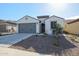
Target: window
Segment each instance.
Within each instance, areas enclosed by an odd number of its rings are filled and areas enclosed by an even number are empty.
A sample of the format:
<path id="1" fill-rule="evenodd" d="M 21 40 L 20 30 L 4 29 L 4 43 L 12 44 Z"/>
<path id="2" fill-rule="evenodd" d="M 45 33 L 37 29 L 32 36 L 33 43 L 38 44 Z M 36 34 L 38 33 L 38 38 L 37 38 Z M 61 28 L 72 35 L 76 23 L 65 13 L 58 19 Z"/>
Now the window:
<path id="1" fill-rule="evenodd" d="M 51 24 L 51 28 L 55 28 L 56 26 L 57 21 L 56 23 L 56 21 L 52 21 Z"/>

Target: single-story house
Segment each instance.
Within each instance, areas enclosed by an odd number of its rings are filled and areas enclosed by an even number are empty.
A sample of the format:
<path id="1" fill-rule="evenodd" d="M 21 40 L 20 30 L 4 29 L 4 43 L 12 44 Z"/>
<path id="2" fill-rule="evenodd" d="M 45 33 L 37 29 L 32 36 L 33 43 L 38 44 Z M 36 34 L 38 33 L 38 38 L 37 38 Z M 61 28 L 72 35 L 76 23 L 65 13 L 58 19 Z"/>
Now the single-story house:
<path id="1" fill-rule="evenodd" d="M 79 34 L 79 19 L 73 19 L 75 20 L 70 20 L 69 22 L 68 20 L 64 23 L 66 23 L 65 27 L 65 31 L 66 31 L 73 34 Z M 68 22 L 67 23 L 67 21 L 68 21 Z"/>
<path id="2" fill-rule="evenodd" d="M 51 28 L 55 22 L 56 23 L 57 22 L 59 24 L 63 27 L 64 27 L 64 18 L 59 17 L 54 15 L 49 17 L 48 15 L 41 16 L 37 16 L 37 18 L 35 18 L 27 15 L 23 17 L 17 21 L 17 32 L 20 33 L 41 33 L 52 34 L 52 28 Z M 52 24 L 52 23 L 53 23 L 53 24 Z"/>
<path id="3" fill-rule="evenodd" d="M 6 33 L 16 32 L 16 23 L 11 21 L 1 20 L 0 18 L 0 33 L 3 33 L 8 32 Z"/>

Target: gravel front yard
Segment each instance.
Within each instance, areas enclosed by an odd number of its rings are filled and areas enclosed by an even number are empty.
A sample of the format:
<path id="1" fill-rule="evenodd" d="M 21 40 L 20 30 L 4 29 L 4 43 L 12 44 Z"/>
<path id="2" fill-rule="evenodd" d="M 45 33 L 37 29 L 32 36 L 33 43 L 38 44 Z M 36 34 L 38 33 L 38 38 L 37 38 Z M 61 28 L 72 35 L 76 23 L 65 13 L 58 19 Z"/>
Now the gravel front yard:
<path id="1" fill-rule="evenodd" d="M 77 44 L 71 41 L 68 37 L 64 36 L 63 35 L 59 37 L 59 46 L 57 47 L 52 44 L 56 42 L 58 42 L 54 40 L 56 39 L 51 36 L 37 36 L 37 37 L 34 35 L 29 38 L 19 42 L 9 47 L 11 48 L 20 49 L 25 51 L 29 51 L 32 52 L 30 51 L 34 52 L 45 55 L 49 55 L 60 56 L 76 56 L 74 55 L 78 56 L 77 55 L 79 56 L 79 44 Z"/>
<path id="2" fill-rule="evenodd" d="M 57 43 L 57 40 L 51 36 L 42 36 L 44 35 L 36 36 L 34 35 L 32 36 L 29 38 L 15 44 L 10 47 L 11 48 L 15 48 L 28 51 L 36 52 L 42 54 L 50 54 L 55 51 L 53 50 L 57 50 L 55 52 L 59 49 L 55 49 L 59 47 L 57 45 L 57 47 L 52 44 Z"/>

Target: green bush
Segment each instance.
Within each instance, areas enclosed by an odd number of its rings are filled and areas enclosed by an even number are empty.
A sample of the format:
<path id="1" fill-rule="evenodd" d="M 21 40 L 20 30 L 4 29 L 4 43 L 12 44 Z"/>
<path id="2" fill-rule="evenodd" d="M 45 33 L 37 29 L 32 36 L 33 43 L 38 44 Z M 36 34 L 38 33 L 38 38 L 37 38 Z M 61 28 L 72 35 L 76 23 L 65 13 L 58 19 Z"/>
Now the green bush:
<path id="1" fill-rule="evenodd" d="M 62 33 L 63 27 L 62 29 L 61 25 L 56 23 L 54 28 L 52 29 L 53 33 L 54 34 L 58 34 Z"/>

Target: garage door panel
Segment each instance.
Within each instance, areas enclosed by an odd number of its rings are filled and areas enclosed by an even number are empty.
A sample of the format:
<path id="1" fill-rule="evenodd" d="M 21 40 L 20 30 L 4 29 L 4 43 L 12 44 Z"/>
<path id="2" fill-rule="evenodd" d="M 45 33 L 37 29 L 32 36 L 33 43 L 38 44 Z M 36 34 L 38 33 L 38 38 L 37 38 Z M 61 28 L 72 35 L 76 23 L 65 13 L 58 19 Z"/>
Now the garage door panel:
<path id="1" fill-rule="evenodd" d="M 0 25 L 0 32 L 6 32 L 6 25 Z"/>
<path id="2" fill-rule="evenodd" d="M 23 24 L 19 24 L 19 32 L 22 33 L 36 33 L 36 23 L 21 23 Z"/>

